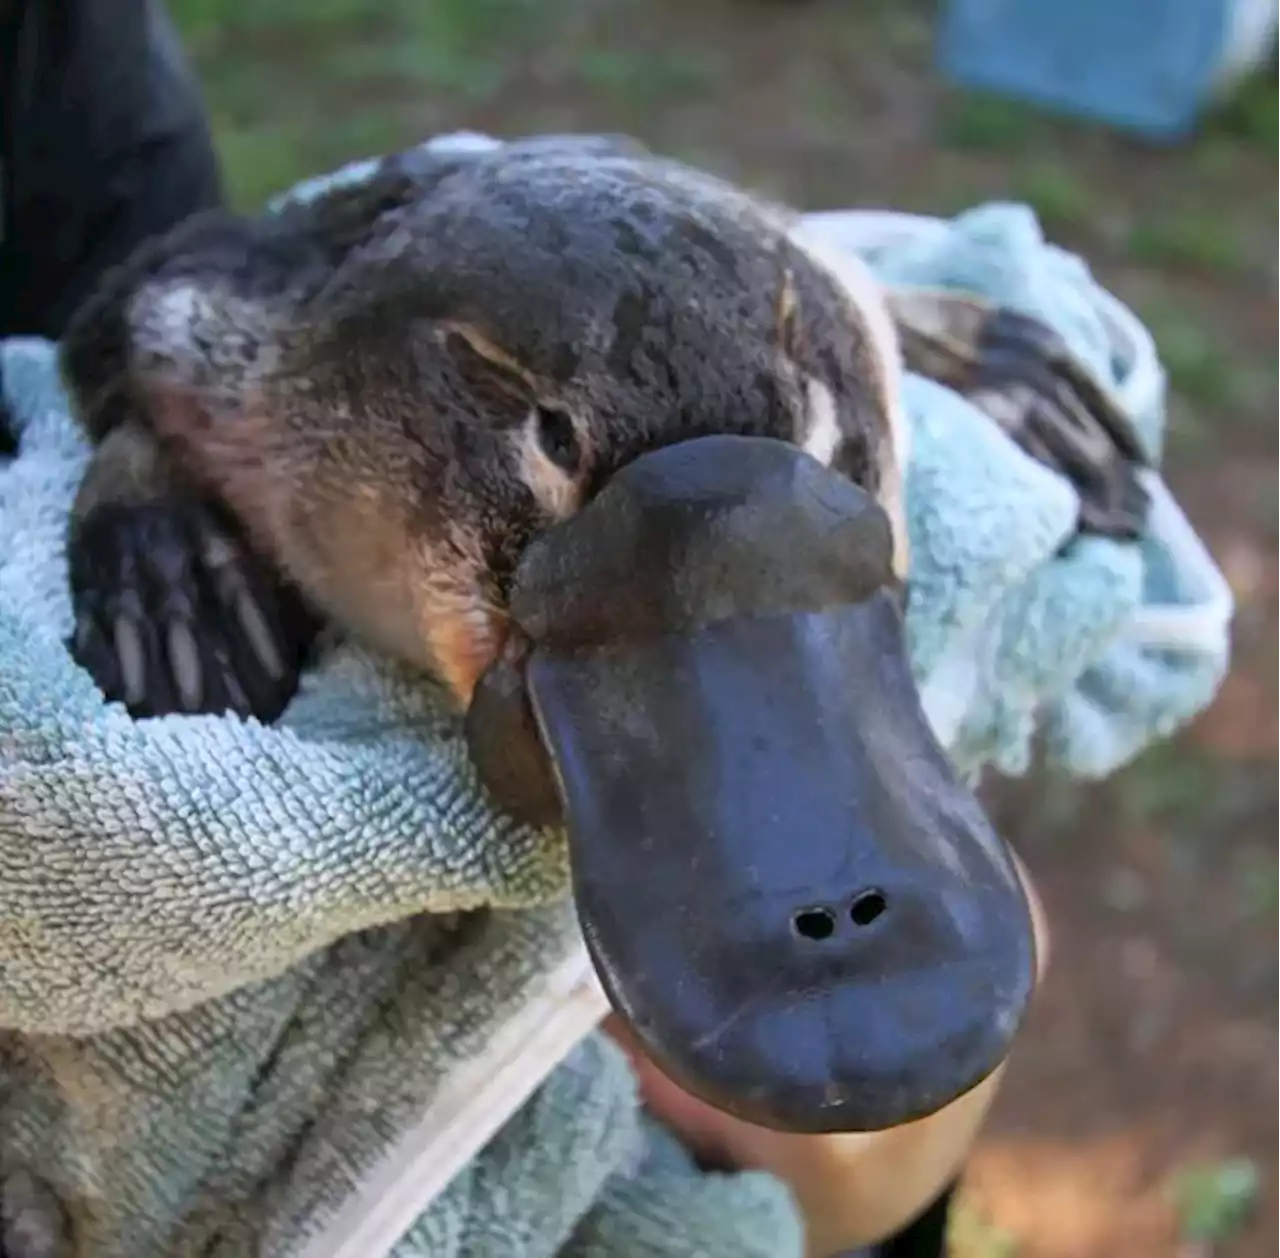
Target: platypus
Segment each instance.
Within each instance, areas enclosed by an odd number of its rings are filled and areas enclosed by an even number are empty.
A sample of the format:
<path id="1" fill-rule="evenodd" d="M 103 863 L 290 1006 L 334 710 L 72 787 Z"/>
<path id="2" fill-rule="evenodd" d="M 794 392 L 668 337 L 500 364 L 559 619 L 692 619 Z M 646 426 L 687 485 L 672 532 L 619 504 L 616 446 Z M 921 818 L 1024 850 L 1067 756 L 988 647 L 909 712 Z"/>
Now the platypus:
<path id="1" fill-rule="evenodd" d="M 955 295 L 889 298 L 854 260 L 829 254 L 796 231 L 792 214 L 722 180 L 611 137 L 550 137 L 469 153 L 406 152 L 384 159 L 369 179 L 257 217 L 205 213 L 140 249 L 79 311 L 61 349 L 67 388 L 95 450 L 74 507 L 69 543 L 77 660 L 137 717 L 216 711 L 273 720 L 288 702 L 319 631 L 333 626 L 439 679 L 460 707 L 479 774 L 499 802 L 533 825 L 565 823 L 582 930 L 608 995 L 656 1061 L 688 1090 L 749 1121 L 791 1131 L 876 1130 L 930 1114 L 973 1087 L 1004 1059 L 1034 984 L 1029 910 L 1007 852 L 928 728 L 908 665 L 902 625 L 909 552 L 903 503 L 900 324 L 908 355 L 963 389 L 989 391 L 1029 370 L 1062 374 L 1038 324 Z M 968 352 L 993 332 L 1003 352 L 985 372 Z M 1044 431 L 1029 400 L 1010 427 Z M 936 313 L 949 302 L 969 303 L 951 324 Z"/>

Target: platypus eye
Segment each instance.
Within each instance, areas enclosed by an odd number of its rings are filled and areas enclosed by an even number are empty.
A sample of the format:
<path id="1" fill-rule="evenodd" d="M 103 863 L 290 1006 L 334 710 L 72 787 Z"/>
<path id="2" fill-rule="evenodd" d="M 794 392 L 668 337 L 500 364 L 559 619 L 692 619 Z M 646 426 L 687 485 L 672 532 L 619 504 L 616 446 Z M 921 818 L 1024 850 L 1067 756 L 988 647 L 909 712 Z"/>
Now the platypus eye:
<path id="1" fill-rule="evenodd" d="M 542 450 L 553 463 L 567 472 L 577 472 L 581 462 L 581 448 L 571 418 L 564 412 L 540 405 L 536 412 L 537 434 Z"/>

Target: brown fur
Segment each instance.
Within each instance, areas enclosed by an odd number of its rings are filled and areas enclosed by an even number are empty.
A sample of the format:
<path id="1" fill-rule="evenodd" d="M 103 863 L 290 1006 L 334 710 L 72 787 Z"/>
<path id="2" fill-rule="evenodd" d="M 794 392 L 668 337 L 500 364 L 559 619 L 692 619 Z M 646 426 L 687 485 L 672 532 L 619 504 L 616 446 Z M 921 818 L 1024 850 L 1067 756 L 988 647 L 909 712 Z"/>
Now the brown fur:
<path id="1" fill-rule="evenodd" d="M 649 448 L 700 435 L 729 432 L 815 442 L 841 470 L 883 497 L 906 544 L 894 444 L 896 369 L 890 325 L 869 286 L 853 293 L 779 211 L 708 175 L 626 149 L 569 141 L 464 158 L 391 160 L 370 185 L 252 221 L 217 214 L 188 224 L 109 278 L 66 339 L 63 369 L 85 427 L 100 440 L 126 423 L 155 434 L 166 461 L 231 510 L 254 545 L 336 622 L 406 660 L 435 670 L 464 703 L 480 672 L 502 645 L 505 584 L 526 541 L 585 502 L 615 469 Z M 109 439 L 89 475 L 100 502 Z"/>

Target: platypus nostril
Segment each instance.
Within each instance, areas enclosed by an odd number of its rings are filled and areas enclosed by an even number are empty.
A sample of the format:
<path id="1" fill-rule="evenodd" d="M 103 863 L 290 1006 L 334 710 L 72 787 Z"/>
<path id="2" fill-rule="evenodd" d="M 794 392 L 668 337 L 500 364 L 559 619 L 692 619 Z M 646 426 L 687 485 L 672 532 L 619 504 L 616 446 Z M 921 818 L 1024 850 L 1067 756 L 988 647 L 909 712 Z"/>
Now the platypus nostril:
<path id="1" fill-rule="evenodd" d="M 820 941 L 830 938 L 835 931 L 836 921 L 835 915 L 830 909 L 820 906 L 798 911 L 793 915 L 792 924 L 794 931 L 803 938 Z"/>
<path id="2" fill-rule="evenodd" d="M 837 932 L 838 916 L 828 907 L 819 905 L 796 911 L 792 917 L 792 928 L 797 935 L 808 940 L 821 941 L 829 939 Z M 869 927 L 888 909 L 888 901 L 884 892 L 873 888 L 858 893 L 853 899 L 849 909 L 849 919 L 856 927 Z"/>
<path id="3" fill-rule="evenodd" d="M 861 927 L 869 926 L 886 911 L 888 905 L 886 897 L 882 891 L 872 889 L 861 893 L 856 896 L 850 908 L 850 918 L 855 925 Z"/>

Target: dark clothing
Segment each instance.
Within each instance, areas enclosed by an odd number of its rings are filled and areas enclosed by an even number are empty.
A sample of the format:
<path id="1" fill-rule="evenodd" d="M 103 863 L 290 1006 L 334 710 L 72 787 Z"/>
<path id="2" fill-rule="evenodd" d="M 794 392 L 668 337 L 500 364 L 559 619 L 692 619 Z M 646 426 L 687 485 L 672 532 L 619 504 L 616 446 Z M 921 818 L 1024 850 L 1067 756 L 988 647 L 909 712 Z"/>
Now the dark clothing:
<path id="1" fill-rule="evenodd" d="M 42 335 L 57 339 L 69 316 L 103 270 L 124 259 L 140 241 L 221 200 L 219 171 L 200 95 L 165 11 L 151 0 L 0 0 L 0 335 Z"/>

